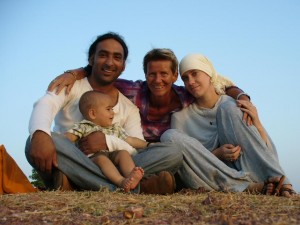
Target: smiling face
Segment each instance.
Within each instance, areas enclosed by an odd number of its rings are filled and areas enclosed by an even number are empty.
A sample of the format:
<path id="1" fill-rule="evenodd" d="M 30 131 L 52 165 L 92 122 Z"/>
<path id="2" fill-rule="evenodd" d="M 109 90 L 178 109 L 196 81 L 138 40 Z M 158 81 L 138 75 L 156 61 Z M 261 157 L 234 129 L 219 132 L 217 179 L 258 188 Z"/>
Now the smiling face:
<path id="1" fill-rule="evenodd" d="M 125 67 L 124 51 L 122 45 L 117 41 L 113 39 L 107 39 L 98 43 L 96 49 L 95 54 L 89 59 L 89 63 L 92 67 L 92 81 L 102 86 L 105 85 L 109 85 L 113 83 L 120 75 L 124 71 Z"/>
<path id="2" fill-rule="evenodd" d="M 91 121 L 96 124 L 103 127 L 107 127 L 112 125 L 112 123 L 114 116 L 113 106 L 113 102 L 112 98 L 108 95 L 100 92 L 94 91 L 89 91 L 84 93 L 81 97 L 79 101 L 79 109 L 85 119 Z"/>
<path id="3" fill-rule="evenodd" d="M 112 125 L 112 123 L 114 116 L 113 105 L 112 98 L 107 95 L 98 95 L 98 97 L 99 98 L 95 99 L 95 104 L 89 111 L 89 115 L 92 121 L 96 124 L 103 127 L 108 127 Z"/>
<path id="4" fill-rule="evenodd" d="M 215 92 L 214 88 L 211 82 L 211 78 L 204 72 L 200 70 L 189 70 L 184 73 L 181 77 L 182 81 L 183 81 L 186 88 L 196 99 L 199 99 L 211 93 Z"/>
<path id="5" fill-rule="evenodd" d="M 152 95 L 156 97 L 161 97 L 166 95 L 170 93 L 171 91 L 172 84 L 177 80 L 178 74 L 177 72 L 174 74 L 171 69 L 172 64 L 171 61 L 167 60 L 154 60 L 156 61 L 152 61 L 148 62 L 147 67 L 146 79 L 147 83 Z"/>

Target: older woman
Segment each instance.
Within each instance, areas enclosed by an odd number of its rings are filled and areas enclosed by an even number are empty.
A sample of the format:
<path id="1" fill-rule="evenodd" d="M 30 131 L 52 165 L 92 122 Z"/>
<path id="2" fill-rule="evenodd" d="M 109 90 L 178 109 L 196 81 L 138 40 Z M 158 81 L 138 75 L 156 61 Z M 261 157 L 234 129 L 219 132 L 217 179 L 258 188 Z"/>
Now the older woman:
<path id="1" fill-rule="evenodd" d="M 248 101 L 238 100 L 237 101 L 225 95 L 222 87 L 224 80 L 216 72 L 212 64 L 205 56 L 198 54 L 190 54 L 183 58 L 179 65 L 181 77 L 188 92 L 192 94 L 195 98 L 194 103 L 180 111 L 173 114 L 171 122 L 171 127 L 176 129 L 167 131 L 162 137 L 162 141 L 169 141 L 178 142 L 178 144 L 183 144 L 189 149 L 194 149 L 194 153 L 200 150 L 206 151 L 215 156 L 215 160 L 210 161 L 209 164 L 217 166 L 224 163 L 230 168 L 248 173 L 252 181 L 257 182 L 262 182 L 271 177 L 276 178 L 285 175 L 279 163 L 276 148 L 260 122 L 255 106 Z M 196 168 L 203 171 L 203 177 L 199 178 L 206 181 L 208 177 L 212 180 L 215 178 L 216 174 L 205 174 L 207 161 L 205 158 L 197 158 Z M 288 179 L 284 179 L 284 184 L 280 190 L 276 190 L 277 194 L 289 197 L 295 193 Z M 242 118 L 242 111 L 247 112 L 252 119 L 253 125 L 248 126 Z M 179 173 L 185 173 L 185 171 L 180 170 Z M 238 106 L 244 106 L 240 109 Z"/>

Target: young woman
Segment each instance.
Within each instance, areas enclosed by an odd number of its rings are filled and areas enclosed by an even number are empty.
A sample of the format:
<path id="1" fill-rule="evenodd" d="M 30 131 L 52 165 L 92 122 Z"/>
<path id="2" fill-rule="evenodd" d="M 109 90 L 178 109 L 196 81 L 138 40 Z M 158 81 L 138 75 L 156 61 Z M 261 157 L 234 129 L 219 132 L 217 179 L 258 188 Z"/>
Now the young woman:
<path id="1" fill-rule="evenodd" d="M 271 177 L 276 180 L 282 175 L 282 183 L 284 178 L 284 173 L 279 163 L 276 148 L 264 128 L 259 119 L 255 106 L 250 101 L 236 100 L 225 95 L 222 86 L 223 80 L 216 72 L 211 62 L 205 56 L 198 54 L 190 54 L 183 58 L 179 65 L 181 77 L 188 92 L 195 97 L 195 101 L 187 107 L 180 111 L 173 114 L 171 124 L 172 129 L 163 134 L 162 140 L 183 143 L 190 149 L 209 151 L 212 155 L 216 156 L 214 161 L 209 164 L 216 164 L 224 163 L 231 168 L 248 173 L 252 181 L 257 182 L 262 182 Z M 295 193 L 288 179 L 284 179 L 284 184 L 280 190 L 271 190 L 268 194 L 275 194 L 289 197 Z M 242 118 L 242 111 L 248 113 L 252 120 L 253 124 L 249 126 Z M 197 165 L 205 172 L 205 159 L 197 158 Z M 216 174 L 205 174 L 205 177 L 209 176 L 213 180 Z"/>

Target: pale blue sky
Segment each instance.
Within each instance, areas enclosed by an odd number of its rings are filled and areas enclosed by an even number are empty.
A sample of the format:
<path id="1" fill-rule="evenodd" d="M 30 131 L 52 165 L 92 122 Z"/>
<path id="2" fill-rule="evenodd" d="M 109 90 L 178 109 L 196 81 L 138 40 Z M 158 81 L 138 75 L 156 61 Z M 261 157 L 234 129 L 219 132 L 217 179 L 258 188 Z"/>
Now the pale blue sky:
<path id="1" fill-rule="evenodd" d="M 298 173 L 300 172 L 300 149 L 298 141 L 300 140 L 300 108 L 299 104 L 300 88 L 300 71 L 299 67 L 300 59 L 300 4 L 299 0 L 247 1 L 214 1 L 188 0 L 182 1 L 166 0 L 140 1 L 136 0 L 124 1 L 119 0 L 105 1 L 100 0 L 88 1 L 70 0 L 34 1 L 0 0 L 0 62 L 1 78 L 0 99 L 1 105 L 0 116 L 1 120 L 0 141 L 22 169 L 26 175 L 31 174 L 31 168 L 24 156 L 24 147 L 28 132 L 28 123 L 34 101 L 43 95 L 48 84 L 55 76 L 60 74 L 65 70 L 86 65 L 88 47 L 97 35 L 110 31 L 116 31 L 124 37 L 129 47 L 129 56 L 126 70 L 120 77 L 133 80 L 145 78 L 142 69 L 142 58 L 152 47 L 164 47 L 173 49 L 180 60 L 185 54 L 199 52 L 210 58 L 218 72 L 232 79 L 238 86 L 251 95 L 252 100 L 258 109 L 261 119 L 277 147 L 281 164 L 297 190 L 300 191 L 300 181 Z M 182 85 L 181 80 L 176 83 Z"/>

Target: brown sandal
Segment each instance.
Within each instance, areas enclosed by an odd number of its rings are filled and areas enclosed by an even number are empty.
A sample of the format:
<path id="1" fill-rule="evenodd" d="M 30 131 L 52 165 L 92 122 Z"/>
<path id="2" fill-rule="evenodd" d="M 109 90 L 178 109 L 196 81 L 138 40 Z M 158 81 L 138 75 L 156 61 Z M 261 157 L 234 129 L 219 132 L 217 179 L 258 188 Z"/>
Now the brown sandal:
<path id="1" fill-rule="evenodd" d="M 284 180 L 285 180 L 285 176 L 283 175 L 282 175 L 277 185 L 274 190 L 273 195 L 279 196 L 280 195 Z"/>
<path id="2" fill-rule="evenodd" d="M 272 195 L 279 196 L 279 195 L 281 192 L 283 183 L 285 179 L 285 177 L 283 174 L 278 182 L 274 182 L 270 181 L 270 178 L 265 181 L 264 184 L 263 188 L 261 192 L 262 194 L 267 195 Z M 270 184 L 273 184 L 275 187 L 273 191 L 269 193 L 268 194 L 268 190 L 267 186 Z"/>

